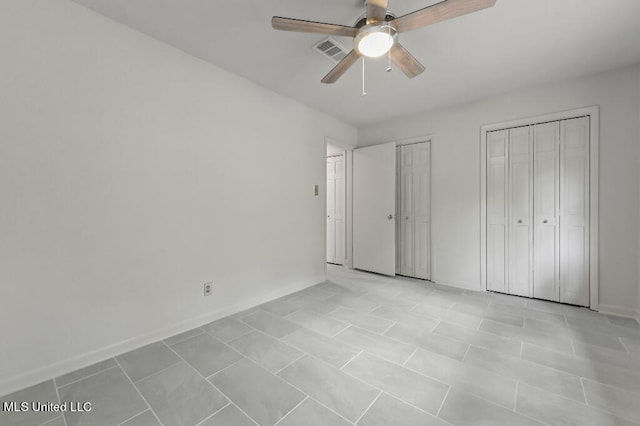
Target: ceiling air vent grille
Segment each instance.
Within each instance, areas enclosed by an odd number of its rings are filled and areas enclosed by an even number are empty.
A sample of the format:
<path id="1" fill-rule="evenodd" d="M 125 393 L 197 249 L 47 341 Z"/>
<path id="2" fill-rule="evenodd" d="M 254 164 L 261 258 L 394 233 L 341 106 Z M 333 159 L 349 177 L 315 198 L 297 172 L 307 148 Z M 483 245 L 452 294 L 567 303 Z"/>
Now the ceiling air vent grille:
<path id="1" fill-rule="evenodd" d="M 334 40 L 332 38 L 326 37 L 311 47 L 312 49 L 331 61 L 331 62 L 336 63 L 340 62 L 343 58 L 347 56 L 348 52 Z"/>

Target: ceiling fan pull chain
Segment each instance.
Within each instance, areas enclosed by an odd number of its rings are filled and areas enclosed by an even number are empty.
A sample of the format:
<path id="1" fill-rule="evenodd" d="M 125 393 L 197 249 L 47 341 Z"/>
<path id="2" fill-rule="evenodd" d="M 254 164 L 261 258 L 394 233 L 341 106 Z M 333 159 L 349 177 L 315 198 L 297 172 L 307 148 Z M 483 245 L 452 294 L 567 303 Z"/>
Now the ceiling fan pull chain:
<path id="1" fill-rule="evenodd" d="M 392 71 L 391 62 L 391 49 L 389 49 L 387 53 L 388 53 L 388 66 L 386 70 L 387 72 L 391 72 Z M 392 26 L 388 25 L 387 26 L 389 33 L 389 37 L 391 37 L 391 27 Z"/>
<path id="2" fill-rule="evenodd" d="M 362 95 L 363 97 L 367 95 L 366 91 L 365 90 L 365 59 L 363 56 L 362 61 Z"/>

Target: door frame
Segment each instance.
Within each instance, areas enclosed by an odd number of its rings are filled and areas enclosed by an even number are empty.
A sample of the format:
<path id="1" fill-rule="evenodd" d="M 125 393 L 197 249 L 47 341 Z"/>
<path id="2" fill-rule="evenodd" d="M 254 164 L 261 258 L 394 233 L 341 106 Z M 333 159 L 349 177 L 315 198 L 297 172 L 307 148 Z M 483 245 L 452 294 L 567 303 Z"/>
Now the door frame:
<path id="1" fill-rule="evenodd" d="M 599 113 L 599 106 L 592 106 L 502 122 L 489 124 L 481 126 L 480 133 L 480 226 L 481 233 L 480 244 L 480 271 L 481 289 L 487 292 L 487 227 L 486 223 L 487 215 L 487 175 L 487 133 L 491 131 L 563 120 L 586 116 L 590 116 L 589 191 L 590 196 L 589 205 L 589 286 L 590 291 L 589 298 L 589 309 L 599 311 L 599 208 Z"/>

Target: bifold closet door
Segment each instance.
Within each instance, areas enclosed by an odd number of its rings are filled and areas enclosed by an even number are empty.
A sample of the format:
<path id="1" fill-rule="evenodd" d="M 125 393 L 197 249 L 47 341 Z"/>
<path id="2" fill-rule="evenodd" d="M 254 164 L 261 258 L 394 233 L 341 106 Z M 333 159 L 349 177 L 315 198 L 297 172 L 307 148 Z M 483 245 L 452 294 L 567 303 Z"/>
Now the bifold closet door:
<path id="1" fill-rule="evenodd" d="M 531 296 L 532 291 L 533 257 L 532 249 L 533 241 L 532 222 L 533 186 L 533 164 L 532 147 L 533 143 L 529 126 L 509 129 L 508 195 L 508 249 L 507 266 L 508 274 L 507 293 L 523 296 Z"/>
<path id="2" fill-rule="evenodd" d="M 345 167 L 344 156 L 327 157 L 327 255 L 327 262 L 340 264 L 344 263 L 345 257 L 345 222 L 344 218 L 345 196 Z"/>
<path id="3" fill-rule="evenodd" d="M 507 284 L 507 204 L 508 200 L 507 189 L 508 130 L 488 132 L 487 137 L 487 217 L 487 245 L 486 249 L 487 259 L 487 290 L 506 293 L 508 291 Z"/>
<path id="4" fill-rule="evenodd" d="M 396 149 L 397 161 L 397 273 L 406 276 L 424 279 L 430 279 L 430 143 L 424 142 L 415 144 L 401 146 Z"/>
<path id="5" fill-rule="evenodd" d="M 559 248 L 560 244 L 559 223 L 560 188 L 559 157 L 559 133 L 560 122 L 551 122 L 533 126 L 534 138 L 534 243 L 533 249 L 534 255 L 534 276 L 533 297 L 548 300 L 559 301 L 560 267 Z"/>
<path id="6" fill-rule="evenodd" d="M 565 120 L 560 123 L 560 269 L 560 302 L 584 306 L 589 305 L 589 155 L 589 116 L 569 120 Z"/>

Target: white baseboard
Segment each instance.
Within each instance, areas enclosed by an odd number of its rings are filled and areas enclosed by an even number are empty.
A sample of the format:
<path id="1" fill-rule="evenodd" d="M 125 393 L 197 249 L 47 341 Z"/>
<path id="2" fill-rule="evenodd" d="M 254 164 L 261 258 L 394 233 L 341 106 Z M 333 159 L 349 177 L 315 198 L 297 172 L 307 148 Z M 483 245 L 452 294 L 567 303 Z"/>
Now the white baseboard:
<path id="1" fill-rule="evenodd" d="M 235 305 L 209 313 L 142 335 L 131 338 L 90 352 L 84 353 L 68 359 L 0 381 L 0 397 L 14 392 L 77 370 L 107 359 L 117 356 L 144 346 L 167 338 L 250 308 L 304 289 L 323 281 L 316 282 L 292 285 L 264 295 L 244 301 Z"/>
<path id="2" fill-rule="evenodd" d="M 640 311 L 632 308 L 623 307 L 614 305 L 599 304 L 599 312 L 607 314 L 611 314 L 620 316 L 633 318 L 640 322 Z"/>

